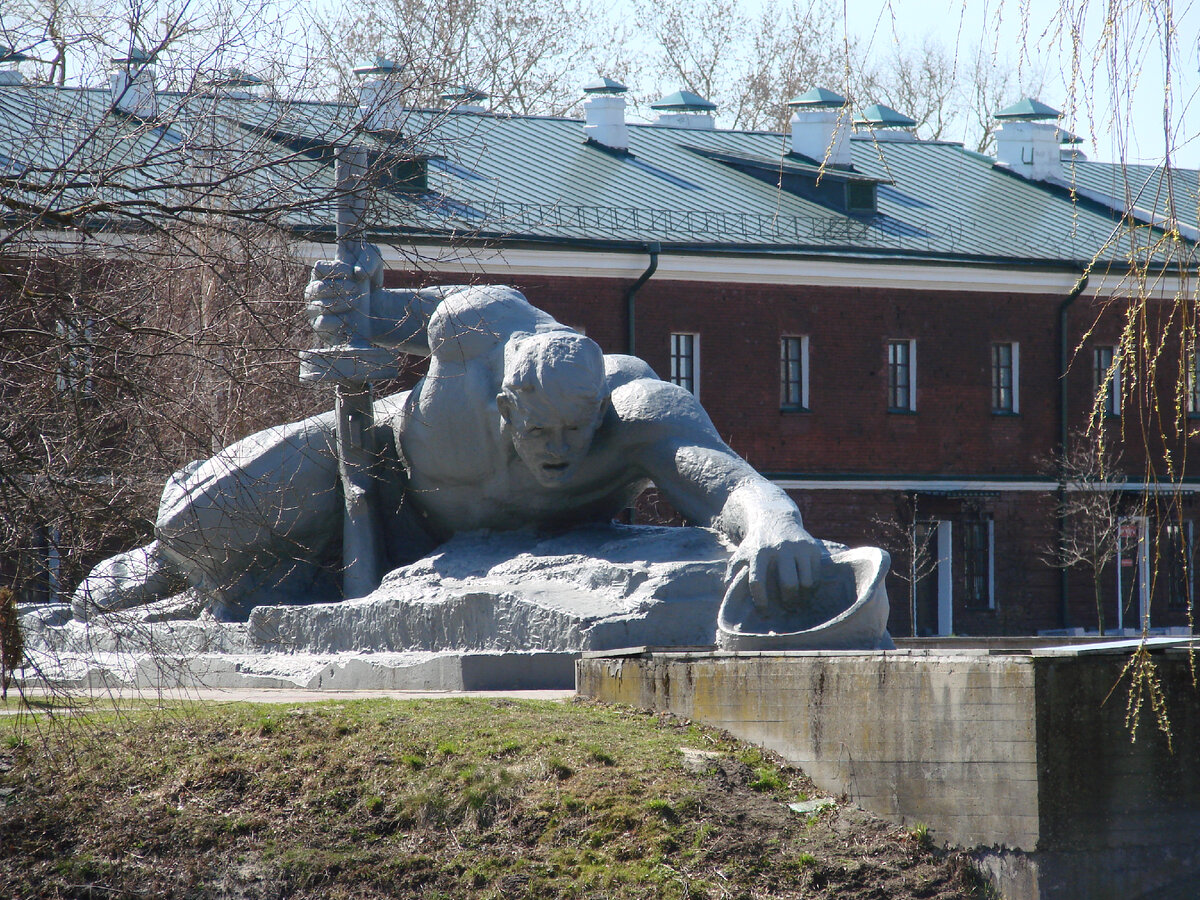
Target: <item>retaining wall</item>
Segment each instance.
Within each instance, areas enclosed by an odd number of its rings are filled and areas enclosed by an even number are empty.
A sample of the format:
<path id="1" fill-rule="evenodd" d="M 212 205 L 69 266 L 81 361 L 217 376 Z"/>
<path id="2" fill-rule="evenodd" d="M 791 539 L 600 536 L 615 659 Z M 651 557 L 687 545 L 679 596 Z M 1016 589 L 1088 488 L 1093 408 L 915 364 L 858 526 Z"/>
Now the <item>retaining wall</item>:
<path id="1" fill-rule="evenodd" d="M 670 712 L 710 724 L 776 751 L 805 770 L 821 788 L 902 824 L 926 823 L 939 843 L 973 850 L 1001 893 L 1011 900 L 1200 896 L 1200 783 L 1197 700 L 1187 653 L 1163 643 L 1150 655 L 1161 681 L 1172 729 L 1171 747 L 1147 708 L 1140 717 L 1136 743 L 1125 723 L 1129 681 L 1121 676 L 1132 652 L 1128 646 L 1042 648 L 1020 653 L 977 650 L 852 653 L 748 653 L 631 651 L 627 654 L 586 654 L 577 665 L 577 689 L 584 696 Z"/>

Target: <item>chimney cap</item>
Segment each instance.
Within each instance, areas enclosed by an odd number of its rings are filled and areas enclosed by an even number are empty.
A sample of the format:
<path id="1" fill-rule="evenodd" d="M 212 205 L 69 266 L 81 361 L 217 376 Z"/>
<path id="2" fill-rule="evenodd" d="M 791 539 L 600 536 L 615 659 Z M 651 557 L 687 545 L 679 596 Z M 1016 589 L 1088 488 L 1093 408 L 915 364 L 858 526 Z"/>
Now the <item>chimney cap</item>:
<path id="1" fill-rule="evenodd" d="M 214 87 L 241 88 L 247 88 L 258 87 L 266 84 L 265 80 L 235 67 L 230 67 L 213 73 L 207 80 L 207 85 Z"/>
<path id="2" fill-rule="evenodd" d="M 847 99 L 832 91 L 822 88 L 814 88 L 786 102 L 790 108 L 816 109 L 823 108 L 841 108 L 847 105 Z"/>
<path id="3" fill-rule="evenodd" d="M 441 100 L 454 105 L 463 104 L 476 104 L 489 98 L 488 94 L 474 87 L 467 85 L 453 85 L 440 95 Z"/>
<path id="4" fill-rule="evenodd" d="M 402 71 L 403 66 L 388 58 L 382 55 L 376 55 L 373 64 L 357 66 L 351 70 L 358 75 L 379 75 L 388 76 L 396 74 Z"/>
<path id="5" fill-rule="evenodd" d="M 13 48 L 6 45 L 0 44 L 0 63 L 18 63 L 23 61 L 30 60 L 29 56 Z"/>
<path id="6" fill-rule="evenodd" d="M 110 60 L 114 65 L 141 67 L 153 64 L 153 57 L 140 48 L 133 46 L 127 55 L 114 57 Z"/>
<path id="7" fill-rule="evenodd" d="M 1027 121 L 1048 120 L 1056 120 L 1062 117 L 1062 113 L 1033 98 L 1024 98 L 1016 103 L 994 114 L 993 118 L 1000 120 L 1023 120 Z"/>
<path id="8" fill-rule="evenodd" d="M 873 128 L 911 128 L 917 125 L 915 120 L 883 104 L 873 104 L 865 109 L 861 118 L 855 120 L 854 125 L 864 125 Z"/>
<path id="9" fill-rule="evenodd" d="M 655 103 L 651 104 L 650 109 L 672 112 L 700 112 L 707 113 L 715 111 L 718 106 L 696 94 L 685 90 L 681 90 L 664 97 Z"/>
<path id="10" fill-rule="evenodd" d="M 585 85 L 583 88 L 584 93 L 591 94 L 620 94 L 628 91 L 627 86 L 615 80 L 605 76 L 601 76 Z"/>

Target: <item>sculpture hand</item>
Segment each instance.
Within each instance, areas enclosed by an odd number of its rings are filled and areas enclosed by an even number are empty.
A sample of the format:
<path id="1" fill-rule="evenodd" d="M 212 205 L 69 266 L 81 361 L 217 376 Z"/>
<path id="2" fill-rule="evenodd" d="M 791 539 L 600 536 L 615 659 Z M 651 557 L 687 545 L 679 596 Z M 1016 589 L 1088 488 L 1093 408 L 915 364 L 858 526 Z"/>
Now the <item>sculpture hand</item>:
<path id="1" fill-rule="evenodd" d="M 747 534 L 730 560 L 726 580 L 731 587 L 739 578 L 748 578 L 751 595 L 757 608 L 762 610 L 775 602 L 787 608 L 798 608 L 807 598 L 815 583 L 821 559 L 826 553 L 823 545 L 797 525 L 789 528 L 754 530 Z"/>
<path id="2" fill-rule="evenodd" d="M 382 286 L 384 268 L 381 256 L 373 245 L 363 244 L 354 249 L 354 265 L 338 259 L 319 261 L 314 265 L 312 276 L 305 292 L 307 317 L 317 337 L 318 346 L 335 346 L 351 343 L 356 340 L 369 339 L 369 335 L 358 335 L 354 320 L 354 311 L 368 308 L 361 299 Z"/>

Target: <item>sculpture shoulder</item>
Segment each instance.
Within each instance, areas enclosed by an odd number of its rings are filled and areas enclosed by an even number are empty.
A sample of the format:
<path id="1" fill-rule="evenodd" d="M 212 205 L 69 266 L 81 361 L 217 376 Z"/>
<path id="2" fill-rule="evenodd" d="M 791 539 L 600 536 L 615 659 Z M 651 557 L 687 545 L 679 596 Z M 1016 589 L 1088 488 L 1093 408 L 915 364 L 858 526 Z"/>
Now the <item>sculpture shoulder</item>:
<path id="1" fill-rule="evenodd" d="M 517 333 L 563 328 L 552 317 L 535 307 L 516 289 L 503 285 L 478 285 L 465 287 L 446 296 L 432 315 L 428 326 L 429 344 L 433 355 L 448 362 L 462 362 L 488 353 Z"/>
<path id="2" fill-rule="evenodd" d="M 706 443 L 720 439 L 711 421 L 693 394 L 685 389 L 653 377 L 630 380 L 614 388 L 611 395 L 613 412 L 627 434 L 627 440 L 635 442 L 665 440 Z"/>

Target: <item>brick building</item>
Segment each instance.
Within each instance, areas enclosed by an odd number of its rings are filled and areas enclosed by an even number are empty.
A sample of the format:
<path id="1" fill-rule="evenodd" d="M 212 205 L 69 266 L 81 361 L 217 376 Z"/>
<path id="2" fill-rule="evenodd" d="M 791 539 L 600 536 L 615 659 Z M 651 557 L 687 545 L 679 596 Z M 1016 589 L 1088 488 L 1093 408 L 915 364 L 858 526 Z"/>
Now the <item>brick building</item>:
<path id="1" fill-rule="evenodd" d="M 1187 458 L 1189 416 L 1200 411 L 1193 372 L 1188 268 L 1195 265 L 1197 173 L 1096 163 L 1072 151 L 1052 109 L 1027 100 L 1003 112 L 996 159 L 969 152 L 958 143 L 916 140 L 905 117 L 876 105 L 854 124 L 842 98 L 818 89 L 794 100 L 790 134 L 717 130 L 709 103 L 684 91 L 663 100 L 655 123 L 626 122 L 620 85 L 604 80 L 589 85 L 584 120 L 494 115 L 470 104 L 437 111 L 407 108 L 394 66 L 365 68 L 360 104 L 279 103 L 247 92 L 213 90 L 205 97 L 225 128 L 287 156 L 297 191 L 318 196 L 331 183 L 336 147 L 350 140 L 370 147 L 376 176 L 365 222 L 387 261 L 389 284 L 471 281 L 509 282 L 561 321 L 584 331 L 609 352 L 636 352 L 662 376 L 695 390 L 727 443 L 794 496 L 814 534 L 851 544 L 883 543 L 907 575 L 916 551 L 917 589 L 896 576 L 890 586 L 893 634 L 1012 634 L 1097 625 L 1090 573 L 1063 574 L 1045 561 L 1063 533 L 1055 501 L 1065 490 L 1048 459 L 1093 418 L 1122 456 L 1104 488 L 1123 499 L 1120 552 L 1102 574 L 1106 626 L 1185 627 L 1189 624 L 1197 480 Z M 113 117 L 125 101 L 115 93 L 17 85 L 0 86 L 0 106 L 10 111 L 67 103 L 78 119 Z M 122 76 L 141 106 L 119 113 L 126 133 L 144 141 L 173 128 L 160 111 L 195 101 L 129 86 L 150 84 L 152 64 L 124 61 Z M 332 211 L 318 202 L 287 219 L 305 259 L 332 256 Z M 21 143 L 0 126 L 0 161 L 15 169 Z M 1094 417 L 1097 388 L 1108 385 L 1105 411 Z"/>

